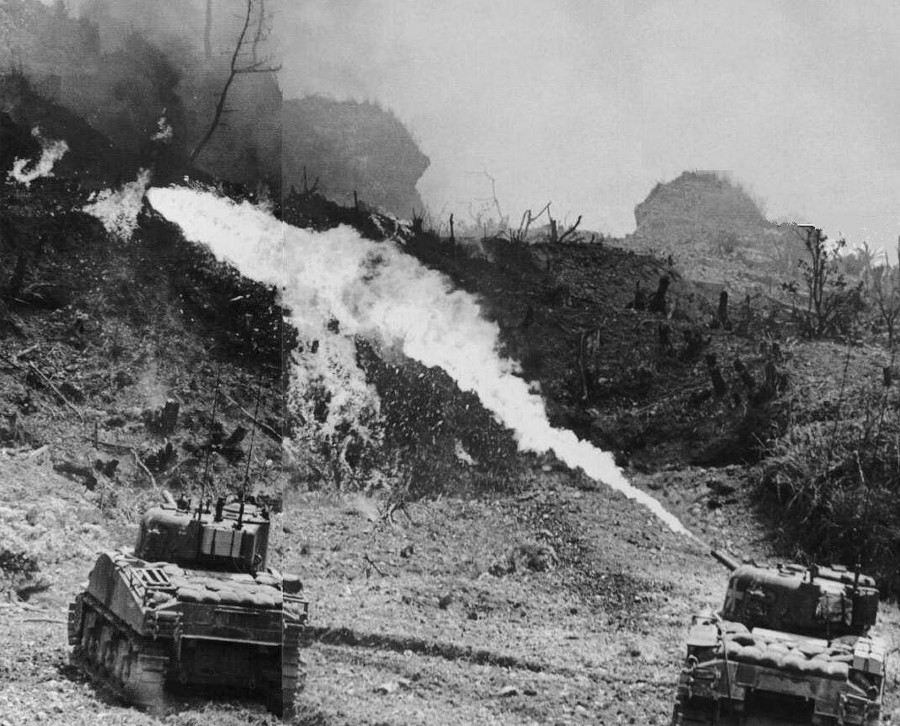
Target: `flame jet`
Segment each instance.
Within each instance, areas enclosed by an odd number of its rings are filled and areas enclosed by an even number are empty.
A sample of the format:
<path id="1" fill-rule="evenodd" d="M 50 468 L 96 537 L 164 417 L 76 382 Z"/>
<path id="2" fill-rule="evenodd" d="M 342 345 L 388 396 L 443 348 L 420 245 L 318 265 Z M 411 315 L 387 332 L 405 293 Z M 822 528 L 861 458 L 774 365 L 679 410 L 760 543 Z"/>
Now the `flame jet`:
<path id="1" fill-rule="evenodd" d="M 514 433 L 520 450 L 541 453 L 551 449 L 560 460 L 642 504 L 672 530 L 703 544 L 652 496 L 630 484 L 609 454 L 576 437 L 573 432 L 550 426 L 543 401 L 520 376 L 517 362 L 499 356 L 499 328 L 483 318 L 474 296 L 453 288 L 447 277 L 428 269 L 391 242 L 378 243 L 365 239 L 346 225 L 320 234 L 283 224 L 265 210 L 246 202 L 239 204 L 206 191 L 180 187 L 149 189 L 148 200 L 159 213 L 180 227 L 189 240 L 207 245 L 218 258 L 226 260 L 248 277 L 268 285 L 278 285 L 301 333 L 330 343 L 334 362 L 340 345 L 351 345 L 352 336 L 378 338 L 428 367 L 438 366 L 454 379 L 461 389 L 475 392 L 488 410 Z M 366 387 L 361 370 L 342 374 L 361 390 Z M 336 319 L 341 333 L 330 332 Z"/>

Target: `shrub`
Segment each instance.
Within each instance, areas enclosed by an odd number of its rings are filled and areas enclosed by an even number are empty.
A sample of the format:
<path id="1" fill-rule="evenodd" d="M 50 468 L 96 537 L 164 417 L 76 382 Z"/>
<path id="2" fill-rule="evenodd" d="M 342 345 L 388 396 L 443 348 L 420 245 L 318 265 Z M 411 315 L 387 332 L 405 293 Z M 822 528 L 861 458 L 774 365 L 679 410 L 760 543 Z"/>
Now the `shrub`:
<path id="1" fill-rule="evenodd" d="M 900 569 L 897 564 L 900 550 L 900 421 L 893 411 L 889 417 L 887 393 L 880 397 L 869 393 L 847 406 L 855 412 L 842 416 L 840 411 L 833 412 L 833 419 L 821 419 L 793 427 L 773 445 L 760 479 L 761 494 L 770 507 L 785 547 L 793 557 L 817 561 L 823 564 L 838 563 L 861 568 L 877 578 L 883 593 L 897 594 L 900 590 Z"/>

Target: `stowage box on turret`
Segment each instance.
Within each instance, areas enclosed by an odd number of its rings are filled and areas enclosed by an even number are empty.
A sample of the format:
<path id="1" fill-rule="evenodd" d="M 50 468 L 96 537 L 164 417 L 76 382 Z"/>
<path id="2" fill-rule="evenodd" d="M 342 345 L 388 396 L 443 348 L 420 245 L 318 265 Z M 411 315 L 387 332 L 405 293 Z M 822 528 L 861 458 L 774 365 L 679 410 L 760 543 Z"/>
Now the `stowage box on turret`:
<path id="1" fill-rule="evenodd" d="M 768 567 L 739 563 L 720 552 L 711 553 L 732 571 L 722 612 L 694 617 L 688 639 L 686 660 L 679 679 L 673 725 L 746 723 L 748 719 L 763 718 L 762 723 L 879 724 L 884 683 L 885 644 L 868 632 L 876 620 L 879 597 L 873 578 L 837 566 L 808 568 L 796 565 Z"/>
<path id="2" fill-rule="evenodd" d="M 299 637 L 308 615 L 299 578 L 266 567 L 270 521 L 267 511 L 250 503 L 219 500 L 214 512 L 176 504 L 167 492 L 164 504 L 148 511 L 143 518 L 134 551 L 124 550 L 101 554 L 91 572 L 87 588 L 69 607 L 68 642 L 74 646 L 73 659 L 93 676 L 118 688 L 133 704 L 154 710 L 165 709 L 167 686 L 181 684 L 262 696 L 272 712 L 290 715 L 300 682 Z"/>

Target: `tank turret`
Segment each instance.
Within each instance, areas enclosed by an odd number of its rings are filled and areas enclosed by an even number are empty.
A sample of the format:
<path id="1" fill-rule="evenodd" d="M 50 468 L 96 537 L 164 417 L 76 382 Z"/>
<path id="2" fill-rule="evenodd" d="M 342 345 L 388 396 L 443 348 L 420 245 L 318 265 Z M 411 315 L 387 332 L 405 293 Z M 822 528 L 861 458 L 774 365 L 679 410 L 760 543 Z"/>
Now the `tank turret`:
<path id="1" fill-rule="evenodd" d="M 210 569 L 254 573 L 266 568 L 269 531 L 269 514 L 265 509 L 237 500 L 227 504 L 220 498 L 214 513 L 199 506 L 195 511 L 188 503 L 176 504 L 169 495 L 163 504 L 148 511 L 142 519 L 134 552 L 136 557 L 150 561 L 163 561 L 183 565 L 193 565 Z"/>
<path id="2" fill-rule="evenodd" d="M 721 616 L 725 620 L 742 623 L 748 627 L 762 627 L 827 638 L 864 634 L 875 624 L 878 610 L 879 594 L 874 581 L 870 576 L 840 566 L 822 567 L 814 565 L 809 567 L 793 564 L 765 567 L 750 563 L 740 564 L 733 556 L 714 549 L 710 554 L 732 571 Z"/>

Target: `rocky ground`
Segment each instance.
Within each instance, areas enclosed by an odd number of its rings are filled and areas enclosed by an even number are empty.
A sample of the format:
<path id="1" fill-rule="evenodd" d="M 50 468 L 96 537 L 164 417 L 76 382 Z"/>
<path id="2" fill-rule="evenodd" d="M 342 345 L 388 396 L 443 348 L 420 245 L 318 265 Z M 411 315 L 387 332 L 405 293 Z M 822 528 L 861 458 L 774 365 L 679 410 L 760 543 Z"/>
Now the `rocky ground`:
<path id="1" fill-rule="evenodd" d="M 564 471 L 537 471 L 529 488 L 515 496 L 474 500 L 448 499 L 412 505 L 387 520 L 378 502 L 356 495 L 308 494 L 291 501 L 286 550 L 288 568 L 303 571 L 313 608 L 308 640 L 309 675 L 300 722 L 330 724 L 542 724 L 546 723 L 667 724 L 691 613 L 720 606 L 727 572 L 688 539 L 674 534 L 631 501 Z M 691 470 L 635 477 L 713 545 L 763 559 L 769 554 L 748 497 L 730 488 L 740 483 L 740 470 Z M 893 675 L 887 687 L 886 712 L 898 718 L 897 650 L 892 651 Z M 896 649 L 897 608 L 886 606 L 879 629 Z"/>

